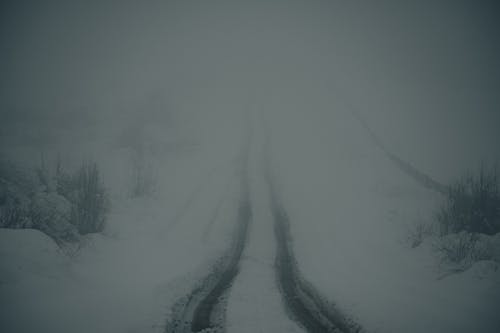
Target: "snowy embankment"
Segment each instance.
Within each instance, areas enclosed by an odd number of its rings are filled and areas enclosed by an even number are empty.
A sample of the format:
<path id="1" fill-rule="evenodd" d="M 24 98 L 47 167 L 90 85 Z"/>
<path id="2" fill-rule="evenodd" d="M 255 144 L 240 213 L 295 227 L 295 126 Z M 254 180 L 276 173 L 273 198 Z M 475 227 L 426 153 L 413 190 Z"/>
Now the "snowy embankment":
<path id="1" fill-rule="evenodd" d="M 0 230 L 0 331 L 5 332 L 77 333 L 148 332 L 162 332 L 172 303 L 178 296 L 190 289 L 211 262 L 220 256 L 233 232 L 233 209 L 237 194 L 234 184 L 234 163 L 228 158 L 214 161 L 212 152 L 194 152 L 171 161 L 162 171 L 161 190 L 150 198 L 134 199 L 118 196 L 113 201 L 113 206 L 105 232 L 88 236 L 79 252 L 70 258 L 59 249 L 50 238 L 36 230 Z M 218 205 L 223 207 L 216 219 L 209 219 Z"/>
<path id="2" fill-rule="evenodd" d="M 342 310 L 350 315 L 369 332 L 496 332 L 500 324 L 497 312 L 500 301 L 500 270 L 495 262 L 479 262 L 465 272 L 440 279 L 443 269 L 432 251 L 432 243 L 428 241 L 412 250 L 406 239 L 410 225 L 422 221 L 430 221 L 437 206 L 443 198 L 438 194 L 423 188 L 405 175 L 372 144 L 366 133 L 347 112 L 334 113 L 327 119 L 311 113 L 305 117 L 299 113 L 289 112 L 287 123 L 280 122 L 279 130 L 273 134 L 273 157 L 286 207 L 291 220 L 291 233 L 299 267 L 307 279 Z M 278 122 L 270 117 L 271 122 Z"/>

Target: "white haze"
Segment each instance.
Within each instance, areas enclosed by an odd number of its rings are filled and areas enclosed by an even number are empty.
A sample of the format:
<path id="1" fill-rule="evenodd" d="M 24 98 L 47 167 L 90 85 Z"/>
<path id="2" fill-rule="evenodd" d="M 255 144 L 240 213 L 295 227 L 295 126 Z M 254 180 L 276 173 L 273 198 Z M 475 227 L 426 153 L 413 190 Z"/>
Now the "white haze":
<path id="1" fill-rule="evenodd" d="M 252 168 L 256 201 L 260 197 L 258 166 L 266 129 L 270 133 L 272 161 L 291 220 L 298 262 L 308 280 L 370 331 L 391 332 L 472 332 L 478 327 L 484 332 L 495 332 L 500 324 L 493 311 L 499 304 L 498 273 L 475 286 L 473 277 L 467 275 L 437 282 L 432 255 L 424 249 L 412 251 L 401 243 L 406 227 L 416 218 L 430 219 L 441 199 L 400 173 L 374 144 L 353 113 L 359 112 L 390 150 L 440 182 L 448 183 L 483 163 L 500 163 L 500 43 L 499 8 L 494 1 L 229 1 L 3 1 L 0 5 L 0 155 L 28 168 L 39 164 L 41 154 L 52 164 L 59 156 L 69 169 L 86 160 L 97 160 L 114 203 L 105 235 L 92 238 L 75 261 L 61 255 L 42 234 L 1 234 L 2 277 L 0 295 L 2 306 L 10 305 L 0 321 L 1 328 L 46 332 L 155 332 L 161 329 L 171 305 L 226 247 L 230 239 L 237 196 L 235 171 L 249 118 L 254 127 Z M 150 147 L 147 157 L 156 178 L 156 192 L 150 199 L 129 199 L 132 154 L 143 145 Z M 222 216 L 206 241 L 202 241 L 206 225 L 219 199 L 225 197 Z M 49 254 L 30 267 L 32 254 L 43 250 Z M 239 309 L 231 309 L 228 323 L 233 326 Z"/>

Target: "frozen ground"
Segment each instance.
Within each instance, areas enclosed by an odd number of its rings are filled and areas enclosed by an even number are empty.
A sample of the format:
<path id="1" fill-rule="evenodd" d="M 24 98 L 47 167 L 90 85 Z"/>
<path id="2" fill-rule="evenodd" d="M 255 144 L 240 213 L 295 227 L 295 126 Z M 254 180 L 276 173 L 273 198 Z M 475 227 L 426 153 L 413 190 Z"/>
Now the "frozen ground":
<path id="1" fill-rule="evenodd" d="M 248 236 L 247 244 L 240 262 L 240 271 L 231 288 L 227 304 L 227 331 L 236 333 L 265 332 L 299 332 L 303 331 L 292 321 L 286 315 L 277 283 L 275 268 L 276 245 L 274 231 L 274 225 L 270 209 L 269 190 L 264 178 L 263 142 L 264 136 L 263 127 L 255 129 L 253 147 L 250 157 L 249 178 L 251 195 L 252 219 Z"/>
<path id="2" fill-rule="evenodd" d="M 59 156 L 66 171 L 74 170 L 84 162 L 95 161 L 113 202 L 104 234 L 88 236 L 79 252 L 62 253 L 47 236 L 33 230 L 0 230 L 0 333 L 164 333 L 167 320 L 175 317 L 174 303 L 193 292 L 227 255 L 239 215 L 238 154 L 248 109 L 254 113 L 255 134 L 252 143 L 250 183 L 253 216 L 243 257 L 234 283 L 217 305 L 227 304 L 226 323 L 228 332 L 291 332 L 303 330 L 286 313 L 277 282 L 275 268 L 276 246 L 268 192 L 261 173 L 262 145 L 270 134 L 270 162 L 278 195 L 289 220 L 293 249 L 302 278 L 349 317 L 369 332 L 438 333 L 500 332 L 500 270 L 494 261 L 481 261 L 463 273 L 444 276 L 429 239 L 413 250 L 407 242 L 408 227 L 415 223 L 429 221 L 443 197 L 422 188 L 396 168 L 373 143 L 349 111 L 360 112 L 390 151 L 445 185 L 482 163 L 500 163 L 500 46 L 498 1 L 439 1 L 229 0 L 197 1 L 170 0 L 72 1 L 0 0 L 0 154 L 27 169 L 53 163 Z M 130 199 L 134 171 L 150 170 L 156 192 L 148 198 Z M 0 195 L 0 206 L 7 202 L 6 195 Z"/>
<path id="3" fill-rule="evenodd" d="M 162 330 L 172 302 L 191 287 L 223 250 L 232 233 L 234 189 L 229 185 L 234 173 L 232 161 L 207 161 L 202 152 L 179 158 L 168 166 L 165 191 L 147 199 L 115 198 L 105 234 L 89 236 L 81 250 L 71 258 L 63 254 L 48 237 L 35 230 L 0 230 L 0 268 L 1 272 L 0 299 L 2 311 L 0 321 L 3 332 L 21 333 L 34 331 L 51 333 L 64 332 L 158 332 Z M 218 200 L 224 200 L 223 208 L 215 221 L 209 221 Z M 186 210 L 186 201 L 191 203 Z"/>
<path id="4" fill-rule="evenodd" d="M 352 314 L 361 325 L 370 332 L 497 332 L 500 326 L 497 310 L 500 303 L 500 271 L 494 262 L 480 262 L 466 272 L 440 279 L 440 268 L 433 254 L 430 241 L 412 250 L 405 240 L 409 226 L 419 221 L 430 221 L 433 212 L 442 199 L 439 195 L 424 189 L 399 171 L 369 140 L 368 136 L 349 114 L 339 113 L 330 118 L 309 114 L 307 119 L 297 113 L 289 124 L 301 124 L 300 136 L 295 127 L 283 124 L 281 132 L 274 135 L 274 150 L 275 164 L 281 176 L 282 189 L 290 215 L 297 258 L 304 275 L 342 309 Z"/>
<path id="5" fill-rule="evenodd" d="M 287 113 L 287 122 L 282 122 L 279 116 L 270 112 L 256 123 L 249 165 L 250 195 L 253 215 L 239 271 L 228 293 L 226 319 L 227 332 L 300 332 L 304 329 L 291 320 L 285 310 L 277 283 L 275 265 L 276 246 L 268 192 L 263 173 L 265 126 L 271 129 L 271 163 L 285 208 L 290 218 L 292 240 L 299 267 L 304 277 L 328 299 L 369 332 L 496 332 L 500 324 L 497 313 L 500 297 L 500 271 L 494 262 L 479 262 L 466 272 L 441 278 L 442 272 L 428 242 L 413 250 L 406 241 L 407 227 L 419 220 L 428 221 L 442 198 L 438 194 L 424 189 L 398 170 L 371 142 L 361 126 L 349 114 L 339 113 L 329 118 L 321 114 Z M 45 234 L 32 230 L 0 230 L 0 298 L 2 331 L 17 333 L 38 332 L 63 333 L 162 332 L 176 300 L 188 294 L 227 249 L 234 231 L 239 189 L 235 155 L 231 148 L 225 153 L 210 151 L 209 145 L 179 156 L 163 165 L 157 193 L 149 198 L 133 199 L 115 193 L 113 207 L 105 233 L 88 237 L 82 249 L 71 257 L 61 252 Z"/>

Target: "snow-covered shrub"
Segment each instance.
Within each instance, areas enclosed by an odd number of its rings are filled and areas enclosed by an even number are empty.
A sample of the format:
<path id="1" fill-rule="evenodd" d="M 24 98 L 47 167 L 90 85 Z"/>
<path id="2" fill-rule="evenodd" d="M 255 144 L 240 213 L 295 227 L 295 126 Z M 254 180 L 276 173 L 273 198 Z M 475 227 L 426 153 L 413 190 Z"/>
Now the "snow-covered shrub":
<path id="1" fill-rule="evenodd" d="M 45 191 L 49 193 L 56 193 L 69 202 L 69 213 L 67 221 L 76 228 L 79 234 L 85 234 L 99 232 L 103 230 L 105 221 L 108 203 L 107 196 L 103 185 L 101 181 L 99 171 L 96 163 L 92 162 L 82 164 L 76 172 L 70 173 L 64 171 L 59 159 L 53 172 L 46 167 L 42 158 L 42 163 L 36 171 L 39 181 Z"/>
<path id="2" fill-rule="evenodd" d="M 476 233 L 470 233 L 462 230 L 461 232 L 440 237 L 434 244 L 434 248 L 441 257 L 442 261 L 453 266 L 459 270 L 464 270 L 471 266 L 474 263 L 483 260 L 492 260 L 492 252 L 490 242 Z"/>
<path id="3" fill-rule="evenodd" d="M 59 158 L 53 172 L 46 167 L 42 158 L 41 166 L 35 171 L 42 189 L 47 193 L 56 194 L 67 202 L 69 208 L 64 214 L 66 222 L 75 229 L 77 230 L 77 234 L 85 234 L 103 231 L 107 208 L 107 196 L 100 178 L 98 168 L 96 163 L 83 163 L 77 171 L 73 173 L 68 173 L 63 170 Z"/>
<path id="4" fill-rule="evenodd" d="M 74 242 L 78 240 L 78 234 L 75 227 L 70 223 L 71 211 L 72 208 L 70 202 L 62 196 L 53 192 L 38 192 L 33 196 L 30 209 L 30 218 L 32 223 L 32 227 L 43 232 L 48 235 L 58 243 L 65 242 Z"/>
<path id="5" fill-rule="evenodd" d="M 27 170 L 20 167 L 0 156 L 0 188 L 8 189 L 9 191 L 14 192 L 18 194 L 22 192 L 26 194 L 32 189 L 34 188 L 36 184 L 35 180 L 32 176 Z"/>
<path id="6" fill-rule="evenodd" d="M 41 188 L 45 191 L 49 191 L 50 187 L 51 179 L 49 170 L 46 166 L 43 156 L 41 158 L 40 165 L 37 167 L 35 169 L 36 178 Z"/>
<path id="7" fill-rule="evenodd" d="M 54 172 L 47 168 L 43 160 L 40 166 L 36 169 L 34 174 L 26 171 L 22 172 L 11 163 L 4 163 L 0 159 L 0 227 L 9 228 L 31 228 L 39 230 L 49 236 L 58 244 L 76 242 L 80 235 L 103 231 L 108 205 L 107 196 L 100 178 L 96 163 L 85 163 L 74 173 L 63 172 L 59 162 Z M 35 175 L 31 178 L 27 175 Z"/>
<path id="8" fill-rule="evenodd" d="M 500 233 L 497 234 L 492 236 L 489 236 L 489 249 L 493 260 L 498 261 L 496 262 L 500 263 Z"/>
<path id="9" fill-rule="evenodd" d="M 102 182 L 101 181 L 99 171 L 96 163 L 84 163 L 75 174 L 69 178 L 61 175 L 61 180 L 58 184 L 58 190 L 69 199 L 72 205 L 70 221 L 77 229 L 80 234 L 85 234 L 99 232 L 104 229 L 105 221 L 108 208 L 108 198 Z"/>
<path id="10" fill-rule="evenodd" d="M 418 247 L 424 240 L 426 238 L 435 234 L 435 229 L 433 224 L 419 220 L 413 224 L 409 227 L 407 235 L 407 240 L 412 249 L 413 248 Z"/>
<path id="11" fill-rule="evenodd" d="M 450 186 L 445 204 L 437 213 L 437 220 L 439 223 L 441 235 L 445 235 L 464 231 L 472 233 L 480 233 L 489 235 L 493 235 L 500 232 L 500 187 L 498 174 L 496 168 L 489 170 L 482 166 L 477 176 L 469 174 Z"/>
<path id="12" fill-rule="evenodd" d="M 434 245 L 435 250 L 441 257 L 442 261 L 455 267 L 458 272 L 466 269 L 476 262 L 487 260 L 496 260 L 494 241 L 490 240 L 495 238 L 500 233 L 500 179 L 496 168 L 487 169 L 483 165 L 475 176 L 471 172 L 450 186 L 444 203 L 436 215 L 439 231 L 439 237 Z"/>
<path id="13" fill-rule="evenodd" d="M 26 228 L 31 226 L 31 222 L 29 218 L 29 208 L 30 200 L 28 196 L 29 192 L 34 186 L 32 180 L 28 177 L 16 166 L 4 160 L 0 159 L 0 227 L 9 228 Z"/>
<path id="14" fill-rule="evenodd" d="M 1 199 L 0 208 L 0 227 L 9 228 L 27 228 L 32 226 L 31 221 L 29 217 L 29 213 L 28 202 L 19 197 L 9 196 Z"/>

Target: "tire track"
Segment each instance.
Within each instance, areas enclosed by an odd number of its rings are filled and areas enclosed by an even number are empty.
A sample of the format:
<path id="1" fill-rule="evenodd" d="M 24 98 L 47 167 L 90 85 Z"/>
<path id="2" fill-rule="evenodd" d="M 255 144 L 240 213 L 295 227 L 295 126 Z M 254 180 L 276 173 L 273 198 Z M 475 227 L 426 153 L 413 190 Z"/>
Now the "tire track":
<path id="1" fill-rule="evenodd" d="M 239 159 L 240 163 L 240 192 L 237 215 L 237 226 L 232 243 L 226 254 L 219 259 L 203 280 L 187 295 L 181 299 L 173 306 L 171 319 L 166 323 L 165 333 L 187 333 L 207 331 L 214 332 L 223 332 L 225 324 L 225 300 L 227 296 L 227 292 L 239 271 L 239 265 L 247 239 L 249 225 L 252 218 L 252 214 L 248 180 L 248 167 L 252 132 L 251 123 L 246 119 L 247 134 L 243 144 Z"/>
<path id="2" fill-rule="evenodd" d="M 277 251 L 275 264 L 277 281 L 282 295 L 284 304 L 290 317 L 301 325 L 309 332 L 324 332 L 349 333 L 362 332 L 362 328 L 357 324 L 343 314 L 331 303 L 325 300 L 312 284 L 311 284 L 303 278 L 299 269 L 294 255 L 293 250 L 290 232 L 290 225 L 288 216 L 278 197 L 275 184 L 271 175 L 269 165 L 267 165 L 265 176 L 269 187 L 271 209 L 274 222 L 274 228 L 277 245 Z"/>
<path id="3" fill-rule="evenodd" d="M 220 304 L 224 302 L 226 292 L 230 287 L 239 270 L 239 264 L 246 242 L 248 230 L 252 215 L 247 182 L 246 177 L 242 182 L 242 187 L 240 197 L 237 217 L 238 225 L 233 243 L 226 255 L 219 259 L 211 271 L 191 293 L 177 302 L 174 306 L 172 319 L 166 324 L 165 333 L 182 333 L 199 332 L 207 329 L 222 330 L 224 326 L 223 310 Z"/>

